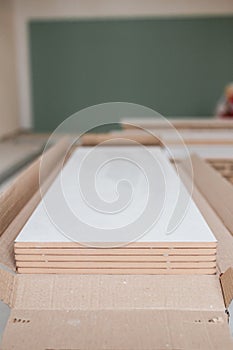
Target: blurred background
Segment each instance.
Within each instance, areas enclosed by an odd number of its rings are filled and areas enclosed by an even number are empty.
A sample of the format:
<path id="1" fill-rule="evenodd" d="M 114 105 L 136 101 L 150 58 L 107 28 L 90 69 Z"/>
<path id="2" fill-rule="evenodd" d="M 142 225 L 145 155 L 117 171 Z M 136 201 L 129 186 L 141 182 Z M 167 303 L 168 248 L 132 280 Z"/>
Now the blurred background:
<path id="1" fill-rule="evenodd" d="M 233 80 L 233 0 L 172 0 L 146 0 L 142 1 L 122 0 L 0 0 L 0 137 L 21 129 L 32 129 L 37 132 L 49 132 L 54 130 L 62 121 L 75 112 L 88 106 L 105 102 L 119 101 L 138 103 L 154 109 L 166 117 L 188 117 L 203 118 L 214 116 L 220 98 L 224 93 L 225 86 Z"/>

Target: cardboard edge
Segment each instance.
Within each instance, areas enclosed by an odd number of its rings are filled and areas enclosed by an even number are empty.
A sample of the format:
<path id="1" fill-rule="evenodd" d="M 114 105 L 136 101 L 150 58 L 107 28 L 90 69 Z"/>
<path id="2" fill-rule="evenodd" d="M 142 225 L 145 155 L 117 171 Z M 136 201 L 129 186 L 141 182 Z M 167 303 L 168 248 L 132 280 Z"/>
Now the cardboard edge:
<path id="1" fill-rule="evenodd" d="M 11 271 L 7 270 L 5 267 L 1 266 L 0 273 L 0 300 L 2 301 L 10 307 L 14 306 L 13 305 L 13 301 L 14 289 L 16 275 Z"/>
<path id="2" fill-rule="evenodd" d="M 223 293 L 225 304 L 227 308 L 228 308 L 233 299 L 233 268 L 231 267 L 229 267 L 220 277 L 220 281 Z"/>
<path id="3" fill-rule="evenodd" d="M 227 190 L 233 193 L 233 186 L 230 184 L 213 169 L 212 170 L 211 166 L 202 159 L 196 155 L 192 155 L 191 158 L 193 168 L 194 180 L 194 185 L 200 193 L 204 197 L 215 212 L 224 225 L 228 228 L 226 224 L 224 219 L 229 218 L 224 216 L 224 210 L 219 210 L 220 206 L 218 205 L 216 200 L 213 200 L 214 197 L 208 195 L 213 188 L 218 188 L 219 193 L 223 192 L 225 194 Z M 219 277 L 223 295 L 224 300 L 226 308 L 228 308 L 233 299 L 233 267 L 229 266 L 227 270 L 223 271 L 219 271 L 220 276 Z M 189 160 L 185 159 L 179 163 L 179 167 L 184 174 L 184 176 L 190 179 L 192 175 L 190 172 L 190 167 Z M 203 185 L 202 180 L 203 176 L 207 178 L 209 186 Z M 202 176 L 200 176 L 199 170 L 201 170 Z M 233 208 L 232 211 L 233 216 Z M 232 233 L 232 231 L 228 233 Z"/>

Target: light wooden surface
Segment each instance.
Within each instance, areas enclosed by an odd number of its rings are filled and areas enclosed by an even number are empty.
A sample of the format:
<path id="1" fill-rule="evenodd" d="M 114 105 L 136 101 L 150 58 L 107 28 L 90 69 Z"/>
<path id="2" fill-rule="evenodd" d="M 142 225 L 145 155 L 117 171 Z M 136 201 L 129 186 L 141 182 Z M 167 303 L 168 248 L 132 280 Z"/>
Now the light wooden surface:
<path id="1" fill-rule="evenodd" d="M 80 142 L 82 146 L 94 146 L 100 144 L 109 146 L 110 145 L 115 145 L 120 146 L 131 145 L 132 147 L 132 141 L 143 145 L 148 145 L 152 146 L 159 145 L 161 144 L 160 140 L 154 135 L 150 134 L 140 133 L 139 134 L 135 133 L 125 133 L 111 132 L 113 133 L 99 134 L 86 134 L 81 137 Z"/>
<path id="2" fill-rule="evenodd" d="M 171 128 L 171 124 L 178 129 L 185 129 L 189 128 L 194 129 L 220 129 L 233 128 L 233 121 L 225 119 L 220 120 L 212 117 L 208 118 L 202 117 L 204 118 L 179 118 L 181 119 L 173 118 L 168 118 L 169 123 L 161 117 L 162 118 L 122 118 L 121 123 L 123 128 L 128 129 L 134 128 L 138 126 L 144 128 Z"/>

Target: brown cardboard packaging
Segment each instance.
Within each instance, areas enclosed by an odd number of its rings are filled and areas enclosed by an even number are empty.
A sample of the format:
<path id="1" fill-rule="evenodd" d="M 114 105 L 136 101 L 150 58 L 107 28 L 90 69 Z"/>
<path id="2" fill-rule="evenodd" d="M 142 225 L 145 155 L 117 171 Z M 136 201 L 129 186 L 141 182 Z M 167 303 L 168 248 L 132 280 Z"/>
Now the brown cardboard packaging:
<path id="1" fill-rule="evenodd" d="M 223 350 L 233 349 L 233 343 L 230 335 L 223 297 L 218 275 L 154 276 L 139 275 L 135 276 L 123 275 L 118 276 L 106 275 L 20 275 L 16 273 L 13 251 L 13 241 L 40 200 L 38 180 L 39 159 L 12 185 L 4 197 L 12 211 L 4 215 L 4 223 L 1 227 L 0 240 L 0 299 L 9 305 L 12 309 L 4 334 L 1 346 L 2 350 L 16 349 L 21 350 L 33 349 L 74 350 L 82 349 L 127 350 L 163 350 L 168 349 L 184 350 L 210 349 Z M 232 280 L 232 274 L 227 269 L 233 265 L 232 237 L 203 195 L 195 187 L 194 198 L 220 243 L 218 258 L 218 265 L 223 285 L 223 291 L 227 306 L 232 298 L 232 289 L 226 289 L 224 280 Z M 48 181 L 43 185 L 48 186 L 55 174 L 59 158 L 67 145 L 60 143 L 48 151 L 47 156 L 51 158 L 51 169 L 48 169 Z M 0 197 L 0 210 L 3 214 L 7 208 Z M 25 187 L 29 189 L 25 198 L 23 194 Z M 184 169 L 183 173 L 187 180 L 188 176 Z"/>

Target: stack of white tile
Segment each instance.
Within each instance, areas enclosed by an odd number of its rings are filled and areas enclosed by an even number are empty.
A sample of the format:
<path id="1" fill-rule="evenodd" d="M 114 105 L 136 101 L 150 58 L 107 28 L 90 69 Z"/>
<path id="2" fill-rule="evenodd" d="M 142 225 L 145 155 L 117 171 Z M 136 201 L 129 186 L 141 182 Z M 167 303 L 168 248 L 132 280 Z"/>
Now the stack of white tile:
<path id="1" fill-rule="evenodd" d="M 198 209 L 188 194 L 167 158 L 157 147 L 126 147 L 81 147 L 75 151 L 38 206 L 18 236 L 15 243 L 15 256 L 18 273 L 107 274 L 214 274 L 216 270 L 216 240 Z"/>

